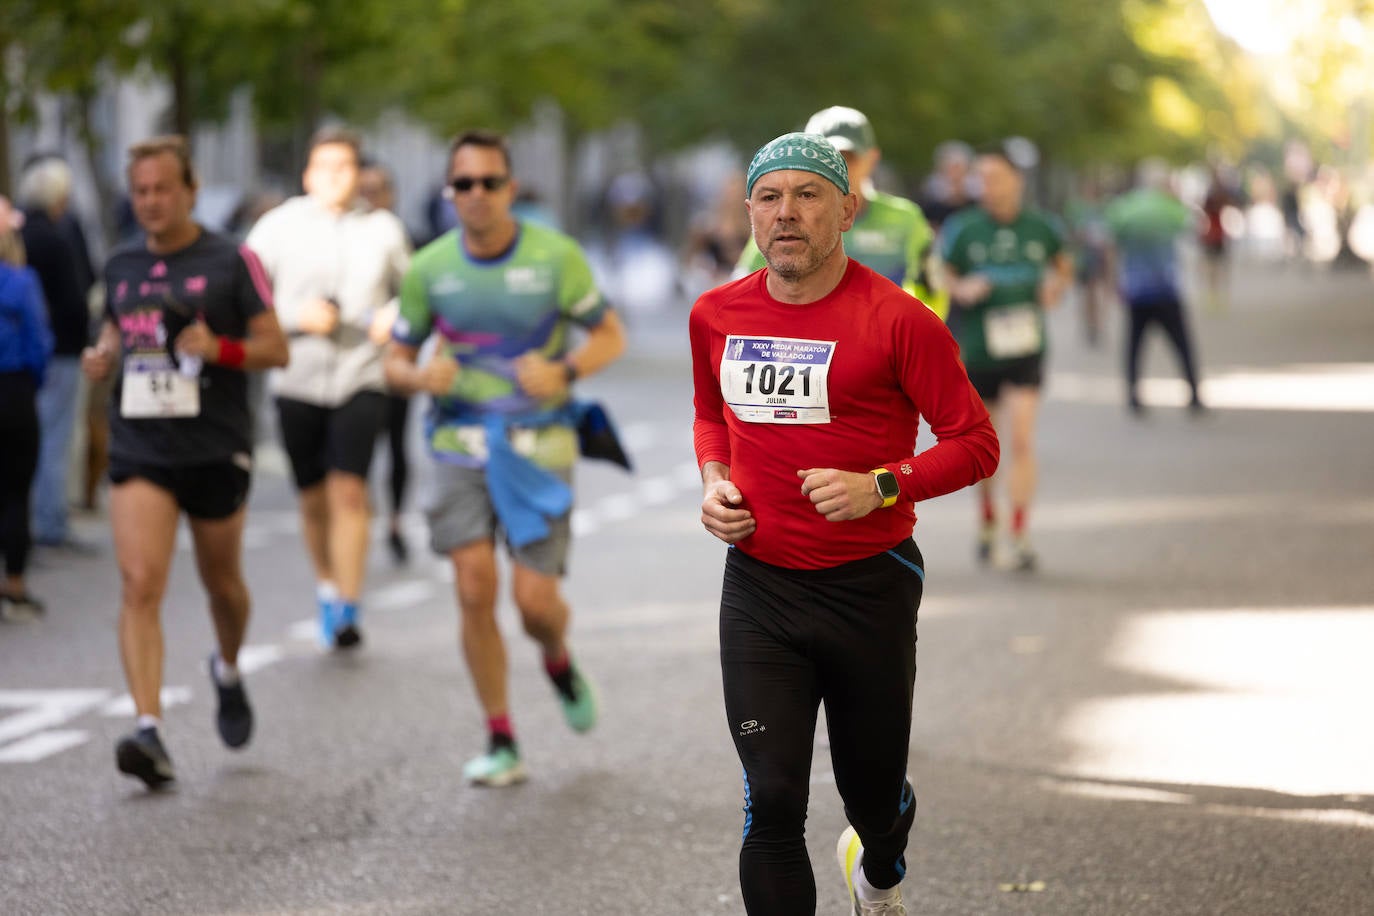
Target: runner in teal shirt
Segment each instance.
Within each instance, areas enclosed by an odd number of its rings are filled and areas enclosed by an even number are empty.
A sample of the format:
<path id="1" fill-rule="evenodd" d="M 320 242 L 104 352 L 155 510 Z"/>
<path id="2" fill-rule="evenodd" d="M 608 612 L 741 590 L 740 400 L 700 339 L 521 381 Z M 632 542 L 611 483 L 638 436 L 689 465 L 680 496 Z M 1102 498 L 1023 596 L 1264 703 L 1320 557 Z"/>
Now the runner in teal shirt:
<path id="1" fill-rule="evenodd" d="M 578 451 L 575 409 L 570 400 L 572 381 L 605 368 L 624 351 L 624 327 L 595 286 L 585 257 L 572 239 L 550 228 L 518 220 L 511 212 L 518 188 L 504 137 L 485 131 L 470 131 L 456 138 L 450 149 L 447 191 L 460 225 L 419 252 L 402 283 L 401 303 L 385 365 L 388 384 L 399 394 L 430 393 L 429 444 L 436 461 L 427 514 L 433 551 L 450 558 L 460 612 L 462 648 L 486 722 L 487 749 L 463 765 L 465 781 L 500 788 L 527 777 L 510 715 L 506 646 L 496 616 L 498 586 L 497 539 L 504 541 L 510 558 L 511 593 L 525 632 L 537 644 L 569 728 L 581 734 L 593 729 L 600 715 L 594 687 L 567 647 L 571 611 L 561 592 L 571 538 L 572 467 Z M 432 336 L 438 337 L 433 351 L 420 366 L 419 352 Z M 571 340 L 574 324 L 586 332 Z"/>
<path id="2" fill-rule="evenodd" d="M 1011 565 L 1018 570 L 1032 571 L 1038 561 L 1027 536 L 1026 525 L 1037 474 L 1034 440 L 1046 343 L 1044 309 L 1056 306 L 1072 281 L 1072 260 L 1063 249 L 1063 234 L 1053 220 L 1023 206 L 1024 177 L 1007 152 L 997 149 L 979 155 L 977 166 L 983 190 L 979 206 L 954 215 L 942 227 L 943 253 L 953 305 L 948 319 L 973 385 L 983 399 L 998 426 L 1009 463 L 1005 476 L 1011 505 Z M 994 478 L 980 481 L 981 521 L 975 554 L 981 563 L 995 560 L 998 532 L 994 495 Z"/>
<path id="3" fill-rule="evenodd" d="M 846 158 L 851 185 L 860 195 L 860 211 L 852 227 L 844 236 L 845 251 L 849 256 L 883 275 L 922 301 L 943 319 L 948 312 L 948 296 L 942 285 L 934 233 L 919 207 L 910 200 L 875 190 L 871 177 L 881 157 L 873 130 L 866 116 L 854 109 L 836 106 L 819 112 L 810 119 L 804 132 L 825 136 Z M 765 267 L 765 261 L 751 235 L 734 272 L 740 276 Z"/>
<path id="4" fill-rule="evenodd" d="M 479 259 L 464 250 L 461 229 L 453 229 L 418 252 L 402 285 L 400 314 L 392 333 L 397 341 L 418 348 L 433 331 L 462 368 L 448 394 L 434 397 L 428 423 L 429 444 L 437 459 L 473 467 L 482 466 L 480 437 L 467 431 L 481 427 L 487 414 L 498 413 L 517 423 L 545 417 L 568 400 L 567 390 L 548 397 L 534 397 L 517 385 L 517 360 L 531 351 L 550 361 L 561 361 L 567 354 L 572 324 L 591 329 L 601 323 L 609 306 L 595 285 L 588 263 L 574 239 L 541 225 L 520 221 L 512 248 L 493 259 Z M 531 457 L 544 468 L 569 468 L 576 457 L 575 439 L 568 423 L 533 423 L 538 443 Z"/>

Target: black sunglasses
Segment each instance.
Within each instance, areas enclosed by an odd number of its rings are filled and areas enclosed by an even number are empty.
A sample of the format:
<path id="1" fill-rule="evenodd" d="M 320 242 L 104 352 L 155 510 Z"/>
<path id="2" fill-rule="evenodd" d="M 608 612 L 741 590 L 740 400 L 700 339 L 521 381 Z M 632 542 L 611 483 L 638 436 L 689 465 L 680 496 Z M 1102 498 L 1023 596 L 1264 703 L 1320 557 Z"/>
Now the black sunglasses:
<path id="1" fill-rule="evenodd" d="M 463 176 L 452 179 L 449 186 L 457 193 L 468 193 L 476 186 L 480 184 L 486 191 L 491 192 L 499 190 L 507 185 L 510 180 L 510 176 L 489 175 L 475 178 Z"/>

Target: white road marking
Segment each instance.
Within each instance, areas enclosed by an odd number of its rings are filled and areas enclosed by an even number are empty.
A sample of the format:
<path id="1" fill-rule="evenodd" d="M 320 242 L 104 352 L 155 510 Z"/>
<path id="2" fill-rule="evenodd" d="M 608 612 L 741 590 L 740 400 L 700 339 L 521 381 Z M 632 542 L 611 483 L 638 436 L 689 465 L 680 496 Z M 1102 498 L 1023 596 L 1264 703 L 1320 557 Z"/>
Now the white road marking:
<path id="1" fill-rule="evenodd" d="M 102 689 L 61 689 L 57 690 L 0 690 L 0 708 L 17 708 L 23 711 L 0 720 L 0 744 L 60 725 L 95 708 L 109 697 L 110 691 Z"/>
<path id="2" fill-rule="evenodd" d="M 77 730 L 53 730 L 38 733 L 0 748 L 0 764 L 9 763 L 33 763 L 65 750 L 84 744 L 90 737 L 88 732 Z"/>
<path id="3" fill-rule="evenodd" d="M 364 611 L 393 611 L 422 604 L 433 599 L 437 591 L 436 585 L 430 581 L 422 579 L 413 579 L 377 588 L 365 594 L 361 605 Z"/>
<path id="4" fill-rule="evenodd" d="M 241 648 L 238 655 L 237 664 L 241 674 L 246 675 L 270 666 L 285 657 L 285 651 L 278 645 L 248 645 Z"/>
<path id="5" fill-rule="evenodd" d="M 99 713 L 107 717 L 131 717 L 135 715 L 136 711 L 133 699 L 129 694 L 125 693 L 108 701 L 100 708 Z M 175 706 L 184 705 L 190 702 L 192 695 L 191 688 L 183 686 L 170 686 L 161 688 L 160 697 L 161 705 L 164 711 Z"/>
<path id="6" fill-rule="evenodd" d="M 296 621 L 288 626 L 287 637 L 294 641 L 316 642 L 319 624 L 313 617 Z"/>
<path id="7" fill-rule="evenodd" d="M 618 493 L 607 496 L 598 501 L 595 510 L 601 520 L 607 522 L 618 522 L 627 520 L 639 514 L 641 508 L 636 498 L 631 494 Z"/>

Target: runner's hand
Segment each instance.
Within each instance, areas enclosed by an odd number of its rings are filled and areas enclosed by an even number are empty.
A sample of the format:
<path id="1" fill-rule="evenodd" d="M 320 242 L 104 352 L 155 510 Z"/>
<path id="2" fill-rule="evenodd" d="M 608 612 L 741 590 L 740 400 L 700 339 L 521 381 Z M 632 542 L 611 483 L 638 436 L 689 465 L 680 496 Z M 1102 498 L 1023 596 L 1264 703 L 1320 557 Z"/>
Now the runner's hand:
<path id="1" fill-rule="evenodd" d="M 185 356 L 197 357 L 207 362 L 212 362 L 218 358 L 219 350 L 219 339 L 203 321 L 198 320 L 184 328 L 177 336 L 174 342 L 174 351 Z"/>
<path id="2" fill-rule="evenodd" d="M 339 308 L 322 297 L 308 300 L 301 304 L 297 318 L 297 324 L 301 331 L 321 336 L 331 334 L 339 323 Z"/>
<path id="3" fill-rule="evenodd" d="M 541 353 L 531 350 L 516 358 L 514 364 L 517 382 L 522 390 L 531 397 L 541 400 L 566 393 L 569 387 L 566 364 L 561 361 L 549 361 Z"/>
<path id="4" fill-rule="evenodd" d="M 1048 272 L 1042 276 L 1038 289 L 1038 299 L 1041 306 L 1048 308 L 1052 308 L 1060 303 L 1070 283 L 1067 279 L 1056 272 Z"/>
<path id="5" fill-rule="evenodd" d="M 460 372 L 459 364 L 446 347 L 439 346 L 419 371 L 418 380 L 420 390 L 436 396 L 444 396 L 450 391 Z"/>
<path id="6" fill-rule="evenodd" d="M 378 309 L 370 322 L 368 334 L 372 343 L 378 346 L 384 346 L 391 338 L 392 328 L 399 313 L 399 307 L 393 303 Z"/>
<path id="7" fill-rule="evenodd" d="M 105 380 L 110 374 L 115 364 L 116 354 L 103 345 L 98 344 L 84 348 L 81 358 L 81 368 L 89 381 L 98 382 Z"/>
<path id="8" fill-rule="evenodd" d="M 815 506 L 816 511 L 832 522 L 862 518 L 881 506 L 883 501 L 877 490 L 877 486 L 872 474 L 863 474 L 832 469 L 797 470 L 797 476 L 802 478 L 801 491 Z"/>
<path id="9" fill-rule="evenodd" d="M 969 307 L 985 299 L 992 291 L 993 285 L 990 279 L 980 274 L 971 274 L 960 278 L 952 286 L 950 292 L 953 299 L 962 306 Z"/>
<path id="10" fill-rule="evenodd" d="M 707 531 L 727 544 L 734 544 L 753 534 L 757 524 L 749 509 L 735 508 L 742 503 L 743 497 L 738 488 L 726 479 L 705 484 L 701 520 Z"/>

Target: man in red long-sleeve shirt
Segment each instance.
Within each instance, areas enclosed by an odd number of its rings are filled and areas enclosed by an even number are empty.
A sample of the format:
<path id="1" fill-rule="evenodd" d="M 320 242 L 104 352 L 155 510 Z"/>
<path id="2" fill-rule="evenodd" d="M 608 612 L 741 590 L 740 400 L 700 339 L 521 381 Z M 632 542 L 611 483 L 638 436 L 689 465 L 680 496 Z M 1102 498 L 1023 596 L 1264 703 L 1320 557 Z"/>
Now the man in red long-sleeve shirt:
<path id="1" fill-rule="evenodd" d="M 899 887 L 916 806 L 906 773 L 915 669 L 915 623 L 924 581 L 923 560 L 913 540 L 914 502 L 957 490 L 992 474 L 998 463 L 998 443 L 986 411 L 970 384 L 951 336 L 935 314 L 894 284 L 846 256 L 840 235 L 852 225 L 858 204 L 841 154 L 820 136 L 787 133 L 761 148 L 748 169 L 746 207 L 767 268 L 705 293 L 689 318 L 695 387 L 695 444 L 704 484 L 702 520 L 708 531 L 729 545 L 722 594 L 720 636 L 726 711 L 744 771 L 746 819 L 739 866 L 744 902 L 750 915 L 815 913 L 815 884 L 803 837 L 817 708 L 825 702 L 836 782 L 850 824 L 836 848 L 856 913 L 904 914 Z M 938 444 L 913 456 L 920 416 L 927 418 Z"/>

